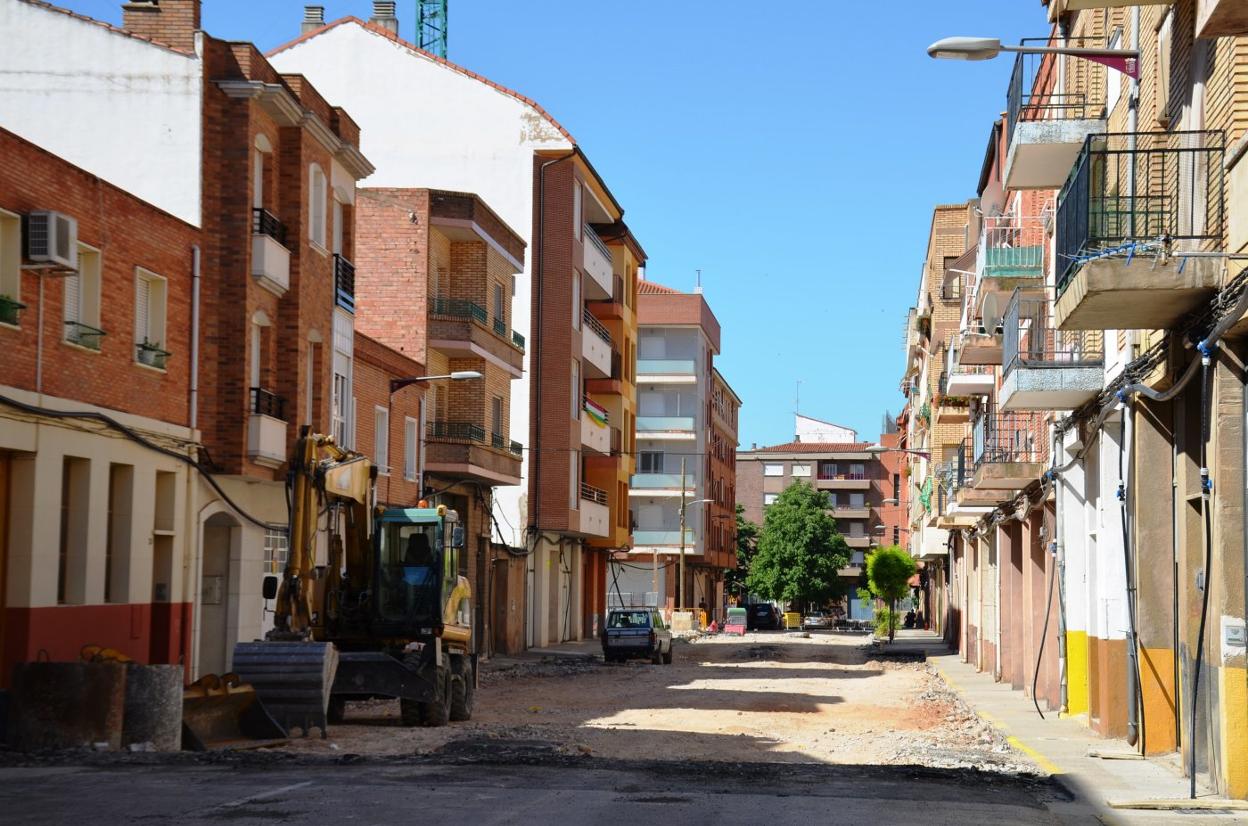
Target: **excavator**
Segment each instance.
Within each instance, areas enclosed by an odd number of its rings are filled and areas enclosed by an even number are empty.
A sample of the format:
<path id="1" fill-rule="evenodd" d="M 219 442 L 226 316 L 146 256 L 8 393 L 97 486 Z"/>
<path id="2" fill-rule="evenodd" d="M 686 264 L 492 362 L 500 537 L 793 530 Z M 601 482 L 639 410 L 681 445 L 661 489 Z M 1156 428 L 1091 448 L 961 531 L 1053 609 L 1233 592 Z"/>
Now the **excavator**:
<path id="1" fill-rule="evenodd" d="M 314 433 L 306 426 L 300 430 L 288 476 L 289 554 L 283 573 L 264 578 L 263 598 L 275 600 L 274 627 L 262 640 L 235 644 L 233 671 L 253 687 L 267 710 L 288 732 L 298 728 L 306 737 L 314 727 L 327 737 L 328 725 L 342 721 L 347 700 L 398 698 L 403 725 L 440 726 L 470 718 L 477 682 L 469 582 L 458 573 L 465 534 L 456 512 L 445 507 L 383 508 L 376 506 L 376 467 L 364 456 L 337 445 L 332 437 Z M 328 535 L 325 565 L 316 565 L 318 540 Z"/>

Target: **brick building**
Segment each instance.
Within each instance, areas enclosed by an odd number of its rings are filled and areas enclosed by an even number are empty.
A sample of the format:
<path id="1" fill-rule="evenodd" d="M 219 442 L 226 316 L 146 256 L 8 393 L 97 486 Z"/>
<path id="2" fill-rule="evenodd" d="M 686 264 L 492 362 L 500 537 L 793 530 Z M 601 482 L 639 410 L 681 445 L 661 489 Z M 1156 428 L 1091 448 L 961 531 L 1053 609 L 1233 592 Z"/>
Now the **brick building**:
<path id="1" fill-rule="evenodd" d="M 187 464 L 196 458 L 196 435 L 191 423 L 194 344 L 190 335 L 195 261 L 202 242 L 199 230 L 0 127 L 0 350 L 0 505 L 0 685 L 7 684 L 13 663 L 35 659 L 42 650 L 53 659 L 73 660 L 87 643 L 113 647 L 145 663 L 190 663 L 194 581 L 186 575 L 195 550 L 194 478 Z M 143 342 L 157 337 L 165 354 L 150 360 Z M 56 261 L 49 261 L 37 239 L 47 236 Z"/>
<path id="2" fill-rule="evenodd" d="M 361 189 L 358 194 L 356 300 L 360 329 L 423 366 L 427 375 L 446 375 L 460 370 L 482 373 L 482 380 L 430 382 L 404 426 L 413 439 L 420 433 L 424 445 L 405 457 L 405 476 L 431 504 L 445 504 L 460 513 L 468 540 L 462 572 L 474 586 L 478 651 L 515 653 L 522 647 L 524 614 L 511 606 L 523 593 L 523 560 L 492 544 L 494 489 L 519 484 L 523 446 L 510 430 L 511 385 L 521 376 L 525 337 L 513 328 L 512 294 L 514 278 L 523 267 L 524 243 L 477 195 L 422 189 Z M 401 390 L 396 399 L 415 391 Z"/>

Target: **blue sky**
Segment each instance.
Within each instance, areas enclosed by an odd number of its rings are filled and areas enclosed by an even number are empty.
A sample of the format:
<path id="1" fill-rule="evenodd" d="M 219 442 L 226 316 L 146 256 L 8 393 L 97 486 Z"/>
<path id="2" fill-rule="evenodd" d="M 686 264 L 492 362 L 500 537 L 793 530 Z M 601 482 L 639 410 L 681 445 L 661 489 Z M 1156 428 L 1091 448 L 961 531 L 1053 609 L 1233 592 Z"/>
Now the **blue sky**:
<path id="1" fill-rule="evenodd" d="M 744 446 L 791 440 L 796 381 L 801 380 L 801 412 L 859 429 L 860 437 L 874 439 L 884 411 L 899 409 L 904 314 L 916 290 L 933 205 L 972 197 L 992 118 L 1003 109 L 1011 62 L 1003 58 L 981 63 L 932 61 L 923 50 L 931 41 L 951 34 L 998 36 L 1007 42 L 1048 32 L 1044 9 L 1038 0 L 901 0 L 891 3 L 832 0 L 523 0 L 450 0 L 449 58 L 537 100 L 572 132 L 626 209 L 626 219 L 650 255 L 649 278 L 679 289 L 692 289 L 700 267 L 706 296 L 723 327 L 721 370 L 744 400 L 739 438 Z M 217 37 L 251 40 L 266 50 L 298 35 L 303 3 L 298 0 L 204 0 L 204 28 Z M 120 0 L 53 0 L 82 13 L 120 23 Z M 348 14 L 368 18 L 371 0 L 322 0 L 328 20 Z M 402 35 L 413 35 L 416 1 L 398 0 Z"/>

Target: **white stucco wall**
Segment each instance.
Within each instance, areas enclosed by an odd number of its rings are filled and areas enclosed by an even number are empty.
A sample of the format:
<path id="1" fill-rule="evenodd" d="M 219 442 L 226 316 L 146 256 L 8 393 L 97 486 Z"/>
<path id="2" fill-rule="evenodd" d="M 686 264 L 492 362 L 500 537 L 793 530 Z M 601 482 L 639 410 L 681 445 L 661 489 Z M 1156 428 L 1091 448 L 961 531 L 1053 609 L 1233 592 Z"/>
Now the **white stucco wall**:
<path id="1" fill-rule="evenodd" d="M 200 225 L 200 177 L 202 62 L 197 58 L 154 45 L 82 19 L 17 0 L 0 0 L 0 126 L 182 219 Z"/>
<path id="2" fill-rule="evenodd" d="M 344 23 L 269 58 L 278 71 L 303 73 L 326 98 L 344 107 L 361 127 L 361 151 L 376 165 L 376 172 L 360 184 L 371 187 L 425 187 L 477 193 L 528 245 L 524 272 L 517 276 L 513 308 L 513 326 L 533 342 L 530 329 L 533 177 L 533 152 L 543 149 L 570 149 L 572 144 L 536 109 L 499 90 L 354 23 Z M 526 520 L 520 503 L 527 486 L 528 453 L 523 458 L 520 485 L 494 489 L 505 541 L 519 545 Z M 529 354 L 524 359 L 525 377 L 513 382 L 510 415 L 511 432 L 523 441 L 529 434 Z"/>
<path id="3" fill-rule="evenodd" d="M 857 435 L 855 430 L 800 415 L 795 415 L 795 432 L 798 441 L 814 443 L 849 443 L 857 441 Z M 921 385 L 926 386 L 925 379 Z"/>

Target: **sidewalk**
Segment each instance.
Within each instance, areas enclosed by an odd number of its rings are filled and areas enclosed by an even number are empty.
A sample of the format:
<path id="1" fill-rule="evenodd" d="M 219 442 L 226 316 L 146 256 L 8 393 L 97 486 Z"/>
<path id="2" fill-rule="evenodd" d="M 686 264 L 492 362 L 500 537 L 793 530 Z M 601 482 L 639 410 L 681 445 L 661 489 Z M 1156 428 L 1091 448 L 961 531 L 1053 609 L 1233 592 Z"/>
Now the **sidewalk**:
<path id="1" fill-rule="evenodd" d="M 530 662 L 550 658 L 566 658 L 587 659 L 600 658 L 602 653 L 601 642 L 595 638 L 586 640 L 565 642 L 538 648 L 530 648 L 519 654 L 514 655 L 496 654 L 487 661 L 496 665 L 503 665 L 522 662 Z"/>
<path id="2" fill-rule="evenodd" d="M 1090 756 L 1090 752 L 1118 755 L 1133 755 L 1136 751 L 1124 741 L 1104 738 L 1074 719 L 1058 717 L 1057 712 L 1045 712 L 1045 719 L 1040 719 L 1030 698 L 961 661 L 934 633 L 921 631 L 900 631 L 891 649 L 896 652 L 923 652 L 939 674 L 979 716 L 1003 732 L 1011 745 L 1031 758 L 1040 769 L 1053 775 L 1079 800 L 1071 803 L 1050 806 L 1056 813 L 1073 817 L 1090 809 L 1105 823 L 1248 823 L 1248 811 L 1158 810 L 1115 808 L 1111 804 L 1132 801 L 1185 800 L 1188 796 L 1188 780 L 1182 776 L 1173 757 L 1145 759 L 1108 759 Z M 1227 802 L 1198 785 L 1197 807 Z M 1231 800 L 1232 807 L 1243 803 Z"/>

